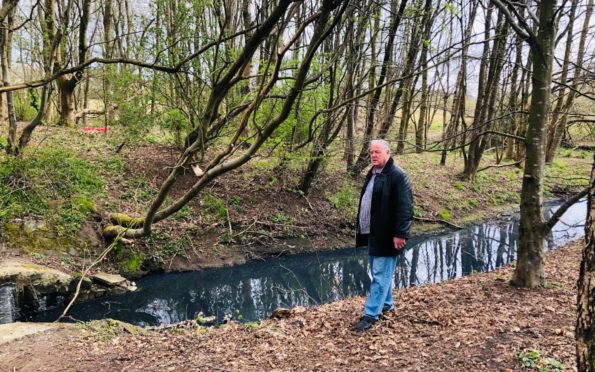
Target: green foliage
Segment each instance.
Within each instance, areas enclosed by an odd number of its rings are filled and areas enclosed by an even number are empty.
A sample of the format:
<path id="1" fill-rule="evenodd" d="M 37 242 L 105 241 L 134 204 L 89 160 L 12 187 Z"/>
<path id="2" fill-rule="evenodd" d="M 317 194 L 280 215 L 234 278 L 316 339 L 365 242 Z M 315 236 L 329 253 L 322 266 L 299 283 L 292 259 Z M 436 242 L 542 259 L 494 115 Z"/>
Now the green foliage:
<path id="1" fill-rule="evenodd" d="M 125 167 L 125 164 L 123 160 L 117 157 L 109 157 L 103 160 L 103 165 L 104 169 L 110 172 L 119 173 L 123 171 Z"/>
<path id="2" fill-rule="evenodd" d="M 148 245 L 154 247 L 159 247 L 159 249 L 151 249 L 147 254 L 147 260 L 153 263 L 162 264 L 166 262 L 175 256 L 186 257 L 186 249 L 191 249 L 193 246 L 192 237 L 186 233 L 183 233 L 179 236 L 175 238 L 164 232 L 160 231 L 155 231 L 153 234 L 147 237 L 143 238 Z"/>
<path id="3" fill-rule="evenodd" d="M 357 214 L 358 202 L 358 198 L 359 194 L 356 188 L 347 181 L 343 181 L 339 189 L 335 194 L 331 194 L 327 193 L 326 197 L 330 200 L 345 219 L 351 221 L 355 221 Z"/>
<path id="4" fill-rule="evenodd" d="M 150 186 L 146 179 L 141 176 L 137 176 L 129 179 L 124 183 L 124 190 L 120 196 L 121 199 L 126 200 L 132 201 L 138 203 L 145 203 L 151 200 L 154 196 L 155 192 Z"/>
<path id="5" fill-rule="evenodd" d="M 270 214 L 268 219 L 272 222 L 284 225 L 289 225 L 294 223 L 294 220 L 289 216 L 282 212 L 276 212 L 278 213 L 274 213 Z"/>
<path id="6" fill-rule="evenodd" d="M 527 368 L 537 370 L 541 372 L 556 371 L 564 371 L 564 365 L 558 361 L 552 358 L 544 359 L 538 350 L 532 349 L 531 348 L 519 352 L 518 355 L 522 362 L 524 367 Z"/>
<path id="7" fill-rule="evenodd" d="M 35 93 L 34 89 L 29 89 L 25 95 L 23 91 L 13 93 L 13 102 L 15 110 L 15 114 L 17 121 L 25 121 L 29 122 L 33 120 L 38 113 L 39 101 L 39 97 Z"/>
<path id="8" fill-rule="evenodd" d="M 425 213 L 425 211 L 420 206 L 416 205 L 414 205 L 413 208 L 413 216 L 416 217 L 424 217 Z"/>
<path id="9" fill-rule="evenodd" d="M 37 252 L 32 252 L 31 255 L 33 258 L 38 259 L 44 259 L 45 257 L 45 255 Z"/>
<path id="10" fill-rule="evenodd" d="M 453 186 L 457 189 L 461 191 L 465 191 L 466 189 L 466 188 L 463 184 L 463 183 L 459 181 L 455 181 L 453 184 Z"/>
<path id="11" fill-rule="evenodd" d="M 125 272 L 129 273 L 133 273 L 139 270 L 142 263 L 142 256 L 140 253 L 136 252 L 131 252 L 127 260 L 123 262 L 123 268 Z"/>
<path id="12" fill-rule="evenodd" d="M 202 200 L 202 211 L 206 218 L 214 218 L 221 221 L 227 219 L 227 208 L 225 202 L 221 199 L 214 196 L 210 194 L 206 194 Z"/>
<path id="13" fill-rule="evenodd" d="M 180 148 L 182 148 L 184 144 L 184 139 L 187 133 L 191 131 L 192 128 L 190 123 L 186 114 L 179 109 L 173 108 L 160 115 L 160 120 L 159 124 L 161 128 L 168 130 L 173 133 L 175 139 L 176 145 Z"/>
<path id="14" fill-rule="evenodd" d="M 245 326 L 244 326 L 247 331 L 255 331 L 259 326 L 260 325 L 259 322 L 253 321 L 254 322 L 249 322 L 245 323 Z"/>
<path id="15" fill-rule="evenodd" d="M 239 196 L 235 195 L 229 199 L 229 204 L 233 206 L 239 206 L 241 203 L 241 198 Z"/>
<path id="16" fill-rule="evenodd" d="M 461 14 L 461 10 L 452 2 L 447 2 L 445 5 L 445 10 L 449 13 L 453 15 L 459 15 Z"/>
<path id="17" fill-rule="evenodd" d="M 551 281 L 547 281 L 544 286 L 545 289 L 559 289 L 563 288 L 563 285 L 559 282 Z"/>
<path id="18" fill-rule="evenodd" d="M 445 208 L 445 209 L 440 210 L 437 214 L 439 218 L 445 220 L 445 221 L 449 221 L 451 218 L 451 214 L 449 210 Z"/>
<path id="19" fill-rule="evenodd" d="M 176 221 L 189 221 L 192 219 L 193 211 L 191 206 L 187 204 L 183 207 L 176 213 L 172 216 L 172 219 Z"/>
<path id="20" fill-rule="evenodd" d="M 42 216 L 55 227 L 60 235 L 77 231 L 89 213 L 95 210 L 95 205 L 92 198 L 102 193 L 102 181 L 97 175 L 97 170 L 95 166 L 79 158 L 73 153 L 63 148 L 51 147 L 45 147 L 29 153 L 22 157 L 5 157 L 0 159 L 0 221 L 7 221 L 28 216 Z"/>

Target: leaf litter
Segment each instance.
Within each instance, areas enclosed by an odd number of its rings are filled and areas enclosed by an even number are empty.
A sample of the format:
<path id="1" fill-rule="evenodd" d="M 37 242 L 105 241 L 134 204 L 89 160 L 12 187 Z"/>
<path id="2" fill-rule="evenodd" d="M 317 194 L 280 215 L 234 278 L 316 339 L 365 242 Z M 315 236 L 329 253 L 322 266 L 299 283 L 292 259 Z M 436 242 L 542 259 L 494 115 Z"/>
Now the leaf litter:
<path id="1" fill-rule="evenodd" d="M 365 370 L 406 370 L 415 371 L 444 370 L 505 371 L 526 369 L 520 354 L 528 350 L 537 350 L 544 361 L 553 360 L 562 364 L 566 370 L 574 370 L 574 337 L 576 285 L 583 241 L 547 253 L 545 270 L 547 282 L 556 284 L 533 290 L 515 288 L 508 285 L 514 267 L 508 266 L 489 273 L 480 273 L 442 283 L 398 290 L 395 311 L 384 317 L 369 332 L 355 333 L 348 329 L 361 314 L 365 298 L 357 297 L 315 307 L 291 309 L 263 321 L 255 327 L 233 322 L 218 327 L 204 328 L 192 321 L 135 332 L 124 326 L 111 326 L 109 338 L 97 337 L 97 326 L 72 327 L 15 341 L 0 348 L 0 370 L 56 370 L 79 371 L 85 370 L 172 371 L 194 370 L 255 371 L 317 370 L 326 371 Z"/>

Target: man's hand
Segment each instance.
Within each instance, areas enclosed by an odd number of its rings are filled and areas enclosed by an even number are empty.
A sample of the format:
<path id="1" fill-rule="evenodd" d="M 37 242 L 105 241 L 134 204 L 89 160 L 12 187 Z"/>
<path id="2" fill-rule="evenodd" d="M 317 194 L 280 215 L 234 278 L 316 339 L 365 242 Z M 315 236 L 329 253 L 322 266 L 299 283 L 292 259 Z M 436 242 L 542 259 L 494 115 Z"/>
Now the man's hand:
<path id="1" fill-rule="evenodd" d="M 406 243 L 406 239 L 404 239 L 397 237 L 393 237 L 393 241 L 394 247 L 396 250 L 400 250 L 403 249 Z"/>

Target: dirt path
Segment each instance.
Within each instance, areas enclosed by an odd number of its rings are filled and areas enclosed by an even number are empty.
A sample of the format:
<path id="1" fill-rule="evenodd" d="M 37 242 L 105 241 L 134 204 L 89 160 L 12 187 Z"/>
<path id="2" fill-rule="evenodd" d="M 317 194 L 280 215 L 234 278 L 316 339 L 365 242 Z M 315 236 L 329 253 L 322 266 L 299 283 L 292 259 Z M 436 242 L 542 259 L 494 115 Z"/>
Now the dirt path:
<path id="1" fill-rule="evenodd" d="M 478 274 L 440 284 L 399 290 L 397 311 L 380 322 L 368 333 L 356 334 L 349 331 L 349 326 L 359 315 L 365 299 L 356 298 L 296 311 L 289 318 L 265 320 L 260 324 L 229 324 L 218 328 L 202 329 L 192 322 L 182 323 L 168 329 L 138 333 L 132 328 L 109 322 L 42 333 L 0 346 L 0 370 L 32 371 L 145 370 L 225 370 L 240 371 L 285 370 L 398 370 L 494 371 L 523 370 L 523 362 L 553 370 L 574 370 L 574 338 L 576 283 L 582 245 L 581 241 L 546 255 L 547 288 L 534 290 L 515 289 L 506 284 L 513 270 L 510 266 L 491 273 Z"/>

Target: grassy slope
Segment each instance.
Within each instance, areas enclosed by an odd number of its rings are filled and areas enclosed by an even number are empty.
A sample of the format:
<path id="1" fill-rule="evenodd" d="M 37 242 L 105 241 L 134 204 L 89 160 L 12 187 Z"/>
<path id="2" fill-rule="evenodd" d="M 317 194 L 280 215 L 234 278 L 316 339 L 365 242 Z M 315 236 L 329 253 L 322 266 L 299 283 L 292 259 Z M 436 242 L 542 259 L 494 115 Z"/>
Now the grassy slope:
<path id="1" fill-rule="evenodd" d="M 151 268 L 184 269 L 226 265 L 257 257 L 339 247 L 350 245 L 361 180 L 354 180 L 345 173 L 339 148 L 325 165 L 310 194 L 305 196 L 293 191 L 306 161 L 294 156 L 285 165 L 286 172 L 279 172 L 275 158 L 260 158 L 208 186 L 201 196 L 168 221 L 159 223 L 151 237 L 119 245 L 106 268 L 130 274 Z M 158 132 L 148 134 L 142 143 L 129 142 L 119 154 L 115 150 L 122 142 L 123 134 L 116 129 L 106 134 L 83 134 L 80 130 L 49 127 L 36 131 L 33 144 L 26 152 L 22 165 L 16 168 L 2 154 L 0 160 L 3 212 L 0 216 L 0 255 L 9 256 L 20 252 L 33 259 L 74 271 L 81 262 L 97 255 L 102 245 L 92 230 L 98 230 L 109 212 L 123 212 L 133 215 L 142 214 L 176 157 L 176 150 L 160 143 L 165 136 Z M 446 167 L 439 166 L 439 152 L 398 156 L 396 160 L 408 173 L 414 188 L 416 216 L 465 224 L 495 216 L 518 207 L 522 170 L 514 167 L 492 168 L 478 174 L 474 181 L 465 181 L 458 176 L 462 170 L 462 159 L 456 154 L 449 155 Z M 575 191 L 586 185 L 591 163 L 590 155 L 584 151 L 561 150 L 555 162 L 546 169 L 546 196 L 555 196 L 558 192 Z M 174 197 L 179 196 L 195 179 L 190 171 L 176 185 Z M 443 228 L 438 224 L 414 223 L 414 234 Z M 493 163 L 493 154 L 487 152 L 482 167 Z"/>

